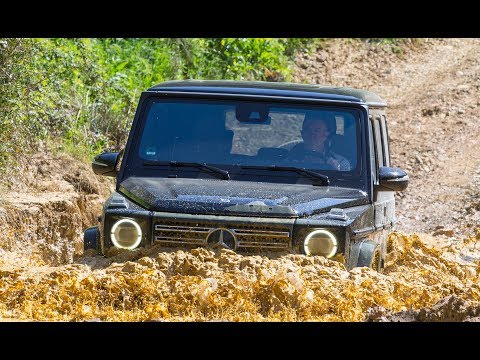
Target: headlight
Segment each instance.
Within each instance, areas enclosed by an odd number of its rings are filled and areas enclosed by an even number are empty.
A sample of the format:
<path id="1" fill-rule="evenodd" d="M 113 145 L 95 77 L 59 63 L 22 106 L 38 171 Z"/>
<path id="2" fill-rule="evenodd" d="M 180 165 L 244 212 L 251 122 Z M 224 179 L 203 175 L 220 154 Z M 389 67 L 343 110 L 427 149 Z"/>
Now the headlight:
<path id="1" fill-rule="evenodd" d="M 304 248 L 305 254 L 310 255 L 321 255 L 329 258 L 333 257 L 336 253 L 338 248 L 338 244 L 336 239 L 334 235 L 329 231 L 320 229 L 312 231 L 305 239 L 304 244 Z"/>
<path id="2" fill-rule="evenodd" d="M 134 221 L 130 219 L 121 219 L 114 224 L 111 229 L 111 240 L 114 245 L 119 248 L 126 249 L 134 249 L 140 244 L 142 236 L 142 232 L 140 226 Z"/>

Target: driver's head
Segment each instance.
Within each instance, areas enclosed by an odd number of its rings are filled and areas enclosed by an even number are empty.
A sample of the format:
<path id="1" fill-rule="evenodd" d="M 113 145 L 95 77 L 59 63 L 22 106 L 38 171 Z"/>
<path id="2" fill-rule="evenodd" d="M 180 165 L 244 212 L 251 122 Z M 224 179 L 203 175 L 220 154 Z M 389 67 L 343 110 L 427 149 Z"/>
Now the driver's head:
<path id="1" fill-rule="evenodd" d="M 327 117 L 325 113 L 317 112 L 313 112 L 311 113 L 307 113 L 304 120 L 301 133 L 304 143 L 305 150 L 323 151 L 325 142 L 330 134 L 330 130 L 328 125 L 328 121 Z"/>

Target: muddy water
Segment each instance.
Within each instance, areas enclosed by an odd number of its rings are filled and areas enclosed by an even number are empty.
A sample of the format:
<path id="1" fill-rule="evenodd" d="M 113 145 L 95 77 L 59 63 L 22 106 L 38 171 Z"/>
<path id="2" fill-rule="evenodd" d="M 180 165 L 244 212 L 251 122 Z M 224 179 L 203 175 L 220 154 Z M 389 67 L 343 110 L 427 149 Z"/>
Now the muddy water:
<path id="1" fill-rule="evenodd" d="M 166 251 L 161 248 L 117 254 L 109 258 L 84 255 L 71 264 L 53 267 L 44 264 L 40 257 L 4 252 L 0 258 L 0 318 L 21 320 L 74 321 L 94 320 L 113 321 L 139 321 L 152 320 L 175 321 L 366 321 L 433 320 L 448 321 L 453 308 L 458 308 L 455 320 L 463 320 L 480 315 L 480 228 L 476 234 L 460 239 L 443 239 L 397 233 L 389 237 L 388 256 L 384 274 L 365 268 L 357 268 L 347 272 L 342 263 L 319 257 L 308 257 L 290 254 L 275 257 L 255 256 L 243 256 L 227 250 L 215 252 L 205 249 Z M 458 310 L 465 314 L 458 318 Z"/>

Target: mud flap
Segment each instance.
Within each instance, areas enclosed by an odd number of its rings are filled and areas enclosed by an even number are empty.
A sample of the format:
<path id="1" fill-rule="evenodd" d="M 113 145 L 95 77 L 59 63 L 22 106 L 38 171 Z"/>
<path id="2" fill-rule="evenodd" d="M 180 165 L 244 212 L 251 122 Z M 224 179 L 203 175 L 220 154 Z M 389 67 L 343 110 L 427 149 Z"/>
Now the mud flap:
<path id="1" fill-rule="evenodd" d="M 373 241 L 365 240 L 361 240 L 352 244 L 350 250 L 350 256 L 347 265 L 347 269 L 350 270 L 355 267 L 361 267 L 365 266 L 367 267 L 371 267 L 374 260 L 375 255 L 379 250 L 379 245 Z M 374 269 L 378 271 L 381 269 Z"/>
<path id="2" fill-rule="evenodd" d="M 97 250 L 99 235 L 99 231 L 97 226 L 93 227 L 90 227 L 85 230 L 84 235 L 84 250 L 90 249 L 94 249 Z"/>

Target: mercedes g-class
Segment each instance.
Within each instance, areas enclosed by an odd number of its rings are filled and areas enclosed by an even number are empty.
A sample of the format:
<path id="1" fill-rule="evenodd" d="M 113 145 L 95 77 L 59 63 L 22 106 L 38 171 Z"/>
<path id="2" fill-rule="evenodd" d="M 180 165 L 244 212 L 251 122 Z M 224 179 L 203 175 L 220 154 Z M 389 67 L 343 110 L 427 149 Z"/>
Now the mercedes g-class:
<path id="1" fill-rule="evenodd" d="M 110 248 L 132 249 L 155 246 L 227 248 L 242 253 L 283 251 L 343 260 L 347 268 L 366 266 L 381 271 L 386 253 L 386 238 L 395 225 L 395 191 L 403 191 L 408 185 L 408 175 L 402 170 L 391 165 L 385 101 L 374 93 L 359 89 L 287 83 L 234 81 L 210 81 L 187 80 L 165 82 L 142 92 L 126 145 L 122 153 L 108 152 L 97 155 L 92 162 L 93 171 L 97 174 L 116 177 L 116 189 L 105 202 L 98 226 L 87 228 L 84 234 L 84 247 L 106 255 Z"/>

